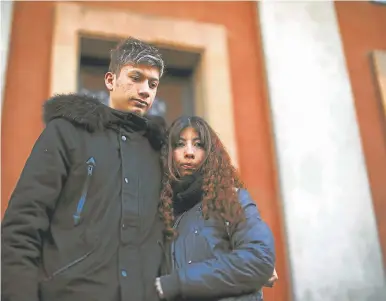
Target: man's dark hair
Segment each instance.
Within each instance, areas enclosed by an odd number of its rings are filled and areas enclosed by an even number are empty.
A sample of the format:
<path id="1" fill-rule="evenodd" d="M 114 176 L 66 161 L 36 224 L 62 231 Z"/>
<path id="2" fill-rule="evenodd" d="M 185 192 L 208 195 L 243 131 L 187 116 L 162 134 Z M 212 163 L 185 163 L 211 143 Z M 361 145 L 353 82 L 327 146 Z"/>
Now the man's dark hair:
<path id="1" fill-rule="evenodd" d="M 156 67 L 159 71 L 161 77 L 164 71 L 164 62 L 160 53 L 157 48 L 140 40 L 136 39 L 132 37 L 129 37 L 118 44 L 115 49 L 111 49 L 111 56 L 109 68 L 109 71 L 115 73 L 115 74 L 119 73 L 122 67 L 128 64 L 132 64 L 136 65 L 141 64 Z"/>

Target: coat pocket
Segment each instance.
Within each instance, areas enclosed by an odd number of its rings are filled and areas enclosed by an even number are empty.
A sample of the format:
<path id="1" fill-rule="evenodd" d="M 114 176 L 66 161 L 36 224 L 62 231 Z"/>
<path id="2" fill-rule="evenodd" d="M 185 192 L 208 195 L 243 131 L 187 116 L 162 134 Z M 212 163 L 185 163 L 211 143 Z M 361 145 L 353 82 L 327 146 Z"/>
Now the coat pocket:
<path id="1" fill-rule="evenodd" d="M 210 244 L 210 242 L 205 235 L 204 231 L 198 227 L 197 228 L 193 228 L 191 232 L 187 234 L 184 238 L 185 252 L 185 259 L 188 264 L 195 262 L 198 262 L 213 258 L 214 258 L 213 248 Z"/>
<path id="2" fill-rule="evenodd" d="M 64 260 L 55 266 L 51 265 L 55 262 L 51 260 L 51 264 L 47 262 L 47 267 L 51 267 L 49 270 L 43 269 L 45 272 L 45 277 L 41 278 L 42 283 L 46 283 L 56 279 L 63 275 L 63 276 L 68 275 L 68 272 L 71 272 L 71 278 L 76 276 L 78 273 L 82 274 L 92 266 L 96 264 L 95 258 L 90 258 L 96 251 L 101 245 L 101 240 L 99 235 L 97 235 L 95 230 L 88 229 L 86 235 L 88 243 L 76 244 L 71 244 L 74 248 L 72 251 L 68 250 L 64 253 L 62 255 L 53 253 L 47 255 L 51 258 L 59 257 L 64 257 L 65 254 L 73 254 L 69 256 Z"/>
<path id="3" fill-rule="evenodd" d="M 67 300 L 66 296 L 73 293 L 73 285 L 81 283 L 83 275 L 89 270 L 89 268 L 95 264 L 95 260 L 92 255 L 96 252 L 97 248 L 97 243 L 90 251 L 85 253 L 77 258 L 57 269 L 52 272 L 48 277 L 42 278 L 39 282 L 39 300 Z"/>
<path id="4" fill-rule="evenodd" d="M 85 181 L 82 190 L 82 194 L 77 204 L 76 212 L 75 212 L 73 216 L 74 226 L 76 226 L 80 224 L 82 216 L 82 213 L 87 199 L 87 195 L 90 183 L 93 175 L 93 171 L 96 165 L 95 159 L 92 156 L 91 158 L 87 160 L 86 165 L 87 163 L 87 173 Z"/>
<path id="5" fill-rule="evenodd" d="M 94 247 L 94 248 L 86 253 L 80 257 L 74 260 L 62 267 L 56 270 L 49 276 L 44 279 L 43 278 L 43 282 L 49 282 L 58 276 L 70 270 L 84 261 L 95 251 L 96 247 Z"/>

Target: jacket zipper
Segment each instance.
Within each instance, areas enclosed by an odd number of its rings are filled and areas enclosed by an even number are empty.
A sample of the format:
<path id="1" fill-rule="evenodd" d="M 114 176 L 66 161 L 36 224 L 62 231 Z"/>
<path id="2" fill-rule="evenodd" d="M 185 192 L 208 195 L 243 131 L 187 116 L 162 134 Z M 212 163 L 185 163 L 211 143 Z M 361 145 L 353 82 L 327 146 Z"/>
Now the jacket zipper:
<path id="1" fill-rule="evenodd" d="M 176 270 L 175 269 L 175 260 L 176 262 L 175 253 L 175 240 L 173 240 L 171 244 L 171 253 L 172 263 L 172 271 Z M 182 218 L 185 215 L 186 211 L 185 211 L 178 217 L 173 226 L 173 229 L 176 229 Z"/>
<path id="2" fill-rule="evenodd" d="M 93 249 L 77 259 L 73 261 L 61 268 L 52 273 L 49 277 L 48 277 L 43 281 L 50 281 L 55 277 L 72 267 L 77 264 L 84 260 L 89 256 L 92 254 L 95 249 L 94 247 Z"/>
<path id="3" fill-rule="evenodd" d="M 76 213 L 73 216 L 74 221 L 74 225 L 76 226 L 80 223 L 81 217 L 82 212 L 85 204 L 89 187 L 91 178 L 93 174 L 93 170 L 96 164 L 95 161 L 96 160 L 92 157 L 86 162 L 87 166 L 87 175 L 83 188 L 81 197 L 78 202 L 77 207 Z"/>

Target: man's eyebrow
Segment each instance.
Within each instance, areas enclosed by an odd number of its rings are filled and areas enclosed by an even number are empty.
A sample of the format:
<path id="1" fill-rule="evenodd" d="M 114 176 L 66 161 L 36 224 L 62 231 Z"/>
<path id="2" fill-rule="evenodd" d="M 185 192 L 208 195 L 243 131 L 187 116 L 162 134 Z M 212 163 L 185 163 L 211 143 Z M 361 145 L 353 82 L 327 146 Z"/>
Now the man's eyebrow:
<path id="1" fill-rule="evenodd" d="M 145 77 L 146 77 L 150 80 L 155 81 L 159 81 L 159 78 L 153 77 L 147 77 L 143 71 L 134 69 L 135 70 L 131 70 L 127 73 L 137 73 L 137 74 L 142 76 Z"/>
<path id="2" fill-rule="evenodd" d="M 133 74 L 134 73 L 138 75 L 144 76 L 144 73 L 142 71 L 138 70 L 128 70 L 128 73 L 132 73 Z"/>

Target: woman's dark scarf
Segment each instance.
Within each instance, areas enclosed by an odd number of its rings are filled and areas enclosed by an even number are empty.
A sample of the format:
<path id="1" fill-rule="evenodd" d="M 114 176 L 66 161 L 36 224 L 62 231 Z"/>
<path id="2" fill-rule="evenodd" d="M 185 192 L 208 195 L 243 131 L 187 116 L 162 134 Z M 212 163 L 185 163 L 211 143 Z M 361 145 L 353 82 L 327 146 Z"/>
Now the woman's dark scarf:
<path id="1" fill-rule="evenodd" d="M 176 181 L 172 182 L 173 198 L 173 210 L 175 216 L 179 215 L 184 212 L 189 210 L 201 201 L 203 196 L 203 192 L 202 188 L 203 180 L 201 173 L 197 172 L 193 174 L 185 176 Z"/>

